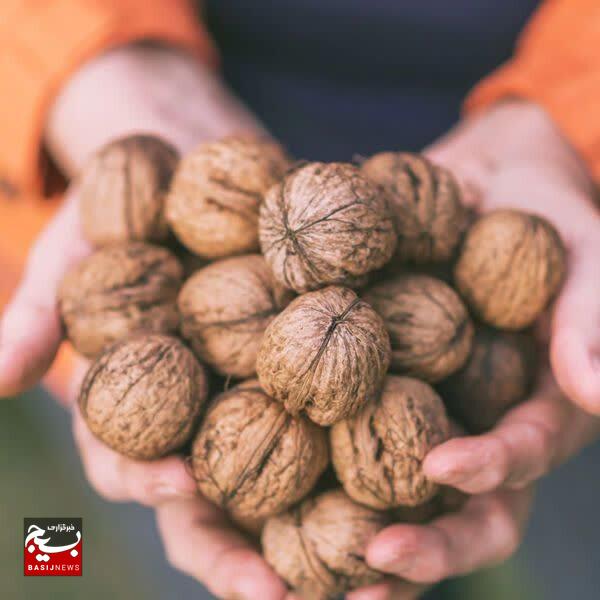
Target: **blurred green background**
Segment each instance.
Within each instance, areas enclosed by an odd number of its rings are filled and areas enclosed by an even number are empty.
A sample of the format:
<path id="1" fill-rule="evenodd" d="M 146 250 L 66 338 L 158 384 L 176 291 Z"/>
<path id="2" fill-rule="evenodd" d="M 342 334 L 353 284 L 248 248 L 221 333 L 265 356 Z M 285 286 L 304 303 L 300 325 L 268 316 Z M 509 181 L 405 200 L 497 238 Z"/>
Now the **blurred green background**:
<path id="1" fill-rule="evenodd" d="M 43 391 L 39 389 L 19 397 L 0 402 L 0 472 L 2 476 L 0 506 L 0 598 L 10 600 L 33 600 L 49 598 L 72 599 L 133 599 L 212 598 L 197 583 L 171 569 L 166 563 L 157 534 L 152 512 L 139 506 L 110 504 L 97 497 L 86 482 L 72 442 L 69 415 Z M 600 495 L 595 485 L 589 485 L 590 462 L 600 449 L 593 450 L 544 484 L 538 498 L 536 513 L 524 547 L 515 558 L 502 566 L 445 584 L 431 597 L 466 600 L 541 600 L 574 597 L 578 599 L 596 598 L 600 580 L 593 551 L 599 530 L 595 511 Z M 82 517 L 84 530 L 83 577 L 24 577 L 22 573 L 22 540 L 23 520 L 25 516 Z M 575 499 L 575 507 L 565 504 Z M 577 478 L 587 480 L 583 487 Z"/>

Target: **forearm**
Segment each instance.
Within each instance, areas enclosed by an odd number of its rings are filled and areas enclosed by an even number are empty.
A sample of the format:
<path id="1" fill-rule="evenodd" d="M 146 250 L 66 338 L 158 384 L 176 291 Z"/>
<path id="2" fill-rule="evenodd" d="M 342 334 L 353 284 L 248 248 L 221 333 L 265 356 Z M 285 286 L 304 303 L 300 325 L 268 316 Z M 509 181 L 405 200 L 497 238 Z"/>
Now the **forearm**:
<path id="1" fill-rule="evenodd" d="M 89 62 L 72 77 L 57 97 L 50 111 L 45 133 L 46 144 L 57 162 L 66 173 L 75 174 L 91 153 L 109 140 L 136 131 L 144 131 L 164 137 L 184 152 L 204 140 L 244 131 L 263 131 L 258 121 L 226 87 L 216 72 L 185 53 L 162 46 L 142 44 L 134 44 L 110 51 Z"/>

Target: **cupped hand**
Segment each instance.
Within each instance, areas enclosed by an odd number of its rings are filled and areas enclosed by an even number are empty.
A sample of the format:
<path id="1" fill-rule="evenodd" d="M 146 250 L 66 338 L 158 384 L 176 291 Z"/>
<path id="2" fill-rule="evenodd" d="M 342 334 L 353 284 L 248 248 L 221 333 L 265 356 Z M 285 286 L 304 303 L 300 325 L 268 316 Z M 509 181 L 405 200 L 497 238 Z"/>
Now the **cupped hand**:
<path id="1" fill-rule="evenodd" d="M 525 402 L 509 411 L 491 432 L 481 435 L 456 438 L 434 449 L 425 460 L 424 470 L 432 480 L 458 488 L 468 493 L 485 493 L 499 488 L 522 489 L 583 448 L 600 434 L 600 419 L 589 414 L 600 412 L 600 246 L 600 218 L 588 179 L 579 162 L 542 111 L 527 103 L 511 103 L 463 125 L 428 150 L 431 159 L 451 167 L 470 192 L 469 198 L 477 212 L 506 207 L 535 212 L 546 216 L 560 231 L 568 252 L 568 277 L 552 309 L 552 324 L 548 332 L 538 327 L 540 342 L 546 347 L 549 340 L 552 371 L 547 365 L 539 375 L 536 389 Z"/>
<path id="2" fill-rule="evenodd" d="M 46 130 L 46 142 L 55 160 L 68 175 L 76 176 L 88 157 L 111 139 L 128 134 L 143 132 L 161 136 L 183 152 L 204 140 L 245 131 L 262 131 L 261 126 L 208 68 L 187 56 L 174 50 L 144 45 L 133 45 L 114 50 L 88 63 L 73 76 L 58 96 L 50 112 Z M 59 212 L 32 246 L 22 280 L 0 323 L 0 397 L 16 394 L 36 384 L 52 364 L 63 335 L 56 305 L 57 288 L 67 270 L 91 252 L 81 233 L 76 189 L 71 187 Z"/>
<path id="3" fill-rule="evenodd" d="M 570 400 L 589 413 L 600 415 L 600 204 L 596 204 L 596 191 L 580 160 L 560 134 L 544 111 L 530 103 L 514 101 L 499 105 L 486 113 L 467 120 L 427 150 L 427 154 L 434 160 L 451 168 L 465 184 L 468 198 L 477 211 L 485 212 L 499 208 L 513 208 L 533 212 L 546 217 L 560 232 L 568 253 L 568 271 L 566 279 L 552 310 L 553 315 L 550 344 L 550 354 L 553 373 L 560 387 Z"/>

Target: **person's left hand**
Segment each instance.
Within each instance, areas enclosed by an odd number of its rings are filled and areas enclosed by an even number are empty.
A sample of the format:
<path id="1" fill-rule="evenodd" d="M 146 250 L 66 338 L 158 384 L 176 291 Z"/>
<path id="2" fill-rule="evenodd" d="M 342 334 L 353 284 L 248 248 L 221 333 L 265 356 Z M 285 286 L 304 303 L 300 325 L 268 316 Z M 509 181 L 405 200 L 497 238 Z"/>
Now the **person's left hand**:
<path id="1" fill-rule="evenodd" d="M 525 102 L 510 102 L 462 124 L 426 151 L 432 160 L 453 170 L 466 187 L 469 205 L 480 213 L 503 207 L 531 211 L 545 216 L 559 229 L 568 251 L 569 274 L 554 308 L 552 325 L 547 333 L 539 326 L 539 336 L 543 345 L 549 345 L 553 374 L 548 363 L 539 375 L 536 389 L 524 403 L 510 410 L 490 433 L 454 438 L 431 451 L 422 465 L 429 479 L 474 495 L 458 513 L 442 517 L 425 526 L 398 524 L 384 530 L 369 545 L 366 555 L 368 564 L 400 579 L 350 594 L 351 600 L 377 600 L 388 598 L 416 597 L 425 589 L 413 586 L 432 584 L 452 576 L 463 574 L 508 557 L 519 546 L 531 500 L 531 484 L 587 445 L 600 434 L 600 419 L 589 414 L 600 414 L 600 214 L 593 201 L 594 192 L 582 165 L 542 110 Z"/>

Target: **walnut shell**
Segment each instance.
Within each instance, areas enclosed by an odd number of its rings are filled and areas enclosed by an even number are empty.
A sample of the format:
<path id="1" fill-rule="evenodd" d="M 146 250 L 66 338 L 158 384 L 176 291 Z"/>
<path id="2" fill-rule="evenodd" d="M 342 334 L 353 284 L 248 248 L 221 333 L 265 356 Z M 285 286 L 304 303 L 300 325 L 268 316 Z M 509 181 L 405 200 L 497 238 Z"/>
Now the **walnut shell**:
<path id="1" fill-rule="evenodd" d="M 100 356 L 91 366 L 82 385 L 78 401 L 81 412 L 91 432 L 108 446 L 123 455 L 140 460 L 157 459 L 181 447 L 190 437 L 207 396 L 207 383 L 206 374 L 191 352 L 178 339 L 162 335 L 151 334 L 135 336 L 115 344 Z"/>
<path id="2" fill-rule="evenodd" d="M 220 394 L 211 406 L 193 443 L 192 456 L 192 469 L 200 491 L 206 497 L 243 521 L 247 519 L 258 520 L 285 510 L 305 496 L 312 488 L 328 463 L 328 445 L 326 432 L 304 418 L 291 416 L 262 390 L 257 380 L 249 380 L 227 392 Z"/>
<path id="3" fill-rule="evenodd" d="M 109 345 L 137 331 L 164 333 L 176 332 L 179 324 L 179 317 L 176 307 L 176 300 L 182 277 L 182 267 L 172 254 L 165 249 L 139 242 L 133 242 L 106 247 L 99 250 L 84 260 L 67 273 L 60 286 L 58 294 L 59 309 L 66 329 L 67 336 L 77 351 L 91 359 Z"/>
<path id="4" fill-rule="evenodd" d="M 375 185 L 366 180 L 354 165 L 339 163 L 309 163 L 290 171 L 281 182 L 270 189 L 260 210 L 259 232 L 261 248 L 278 281 L 297 292 L 304 292 L 332 284 L 354 285 L 357 278 L 383 266 L 392 256 L 396 243 L 393 219 L 386 198 Z"/>
<path id="5" fill-rule="evenodd" d="M 457 294 L 442 281 L 428 275 L 401 275 L 373 286 L 365 292 L 364 298 L 382 317 L 390 335 L 392 351 L 391 367 L 392 371 L 417 377 L 430 382 L 438 382 L 464 365 L 472 348 L 473 326 L 466 307 Z"/>
<path id="6" fill-rule="evenodd" d="M 269 324 L 265 332 L 257 360 L 257 373 L 263 387 L 274 398 L 284 403 L 286 409 L 293 415 L 305 410 L 309 418 L 321 425 L 329 425 L 355 413 L 367 401 L 378 394 L 389 365 L 390 355 L 389 337 L 380 316 L 350 289 L 337 286 L 331 286 L 297 298 Z"/>
<path id="7" fill-rule="evenodd" d="M 80 181 L 80 209 L 82 228 L 87 240 L 98 246 L 127 241 L 149 241 L 160 242 L 166 240 L 169 234 L 168 226 L 164 214 L 164 200 L 179 157 L 176 149 L 159 138 L 148 135 L 133 135 L 111 142 L 94 155 L 83 170 Z"/>
<path id="8" fill-rule="evenodd" d="M 167 219 L 178 239 L 193 252 L 211 259 L 257 251 L 259 247 L 258 240 L 258 211 L 264 195 L 269 188 L 282 177 L 289 165 L 288 160 L 280 147 L 271 141 L 248 137 L 228 137 L 221 140 L 204 143 L 181 161 L 173 179 L 166 207 Z"/>
<path id="9" fill-rule="evenodd" d="M 197 271 L 184 285 L 179 295 L 178 305 L 182 318 L 182 333 L 198 356 L 222 374 L 238 377 L 249 377 L 255 373 L 257 353 L 266 327 L 273 319 L 292 299 L 292 294 L 274 281 L 272 274 L 263 257 L 259 255 L 247 255 L 222 260 Z"/>
<path id="10" fill-rule="evenodd" d="M 489 324 L 502 329 L 515 330 L 525 328 L 534 322 L 557 292 L 564 278 L 566 266 L 565 250 L 558 233 L 548 221 L 539 216 L 514 210 L 497 210 L 480 218 L 468 231 L 462 250 L 455 268 L 455 282 L 460 292 L 480 318 Z"/>
<path id="11" fill-rule="evenodd" d="M 367 566 L 365 559 L 366 548 L 371 539 L 388 524 L 387 516 L 352 502 L 344 492 L 338 489 L 308 499 L 287 513 L 269 519 L 263 531 L 262 543 L 265 559 L 274 569 L 296 592 L 308 600 L 328 600 L 353 589 L 376 583 L 383 579 L 383 575 Z"/>
<path id="12" fill-rule="evenodd" d="M 525 333 L 503 332 L 481 325 L 476 330 L 471 354 L 465 366 L 445 381 L 440 388 L 443 397 L 450 411 L 473 433 L 480 433 L 494 426 L 508 409 L 524 399 L 531 390 L 537 368 L 535 343 L 531 335 Z"/>
<path id="13" fill-rule="evenodd" d="M 450 438 L 450 427 L 443 402 L 431 386 L 419 380 L 407 377 L 388 376 L 381 397 L 366 405 L 356 416 L 340 422 L 333 426 L 330 432 L 332 459 L 337 475 L 349 496 L 356 501 L 376 509 L 387 509 L 399 506 L 415 506 L 430 500 L 438 490 L 438 486 L 426 478 L 422 470 L 422 462 L 429 451 Z"/>
<path id="14" fill-rule="evenodd" d="M 468 214 L 462 202 L 460 187 L 451 172 L 440 166 L 432 164 L 425 156 L 408 153 L 383 152 L 375 155 L 361 164 L 361 170 L 364 175 L 382 187 L 389 196 L 395 217 L 398 234 L 397 257 L 399 261 L 421 263 L 445 261 L 450 259 L 458 245 L 468 221 Z"/>

